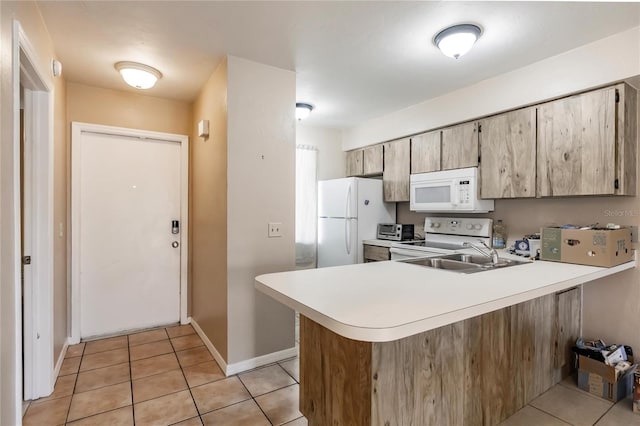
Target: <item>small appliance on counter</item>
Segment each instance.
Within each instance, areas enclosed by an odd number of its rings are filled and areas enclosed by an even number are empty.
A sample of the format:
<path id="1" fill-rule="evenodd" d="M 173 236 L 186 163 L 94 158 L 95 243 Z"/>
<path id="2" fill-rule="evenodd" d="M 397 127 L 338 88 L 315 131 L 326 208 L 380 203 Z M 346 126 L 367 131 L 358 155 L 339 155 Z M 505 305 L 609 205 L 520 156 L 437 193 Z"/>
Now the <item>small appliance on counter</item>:
<path id="1" fill-rule="evenodd" d="M 414 224 L 377 224 L 377 238 L 379 239 L 397 241 L 405 241 L 414 239 Z"/>
<path id="2" fill-rule="evenodd" d="M 522 239 L 516 240 L 513 248 L 513 252 L 518 255 L 529 257 L 538 257 L 540 250 L 540 234 L 525 235 Z"/>

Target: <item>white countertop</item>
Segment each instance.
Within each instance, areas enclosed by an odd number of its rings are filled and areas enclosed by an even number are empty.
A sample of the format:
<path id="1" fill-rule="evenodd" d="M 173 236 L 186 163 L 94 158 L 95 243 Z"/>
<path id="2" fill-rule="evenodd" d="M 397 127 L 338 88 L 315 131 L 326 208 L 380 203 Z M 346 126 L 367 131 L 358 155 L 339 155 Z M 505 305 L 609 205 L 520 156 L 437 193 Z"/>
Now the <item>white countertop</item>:
<path id="1" fill-rule="evenodd" d="M 543 261 L 469 274 L 440 270 L 394 261 L 360 264 L 268 274 L 256 277 L 256 288 L 325 327 L 345 337 L 362 341 L 380 342 L 396 340 L 559 291 L 635 267 L 635 261 L 610 268 L 604 268 Z M 523 259 L 501 253 L 501 257 Z"/>

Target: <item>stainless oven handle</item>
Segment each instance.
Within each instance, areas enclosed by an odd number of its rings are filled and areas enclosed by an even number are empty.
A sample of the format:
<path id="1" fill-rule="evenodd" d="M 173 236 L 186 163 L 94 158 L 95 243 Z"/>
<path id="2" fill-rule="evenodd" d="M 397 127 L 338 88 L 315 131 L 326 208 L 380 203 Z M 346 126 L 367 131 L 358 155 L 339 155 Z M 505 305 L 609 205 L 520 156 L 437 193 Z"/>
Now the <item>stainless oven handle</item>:
<path id="1" fill-rule="evenodd" d="M 428 254 L 422 251 L 406 249 L 390 247 L 390 253 L 393 254 L 410 257 L 423 257 Z"/>

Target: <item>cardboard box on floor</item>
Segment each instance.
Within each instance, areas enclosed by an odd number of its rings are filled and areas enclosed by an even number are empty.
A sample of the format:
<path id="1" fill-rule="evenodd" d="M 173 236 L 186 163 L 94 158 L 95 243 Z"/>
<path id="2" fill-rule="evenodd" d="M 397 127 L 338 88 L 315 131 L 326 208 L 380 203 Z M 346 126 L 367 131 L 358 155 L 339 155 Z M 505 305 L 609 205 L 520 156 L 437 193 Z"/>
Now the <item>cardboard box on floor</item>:
<path id="1" fill-rule="evenodd" d="M 636 413 L 640 414 L 640 371 L 637 369 L 634 374 L 634 386 L 633 407 L 633 411 Z"/>
<path id="2" fill-rule="evenodd" d="M 606 365 L 605 363 L 580 355 L 578 357 L 578 387 L 585 391 L 613 402 L 617 402 L 631 393 L 633 388 L 633 380 L 634 374 L 637 369 L 637 365 L 635 365 L 622 376 L 617 377 L 615 367 Z M 629 361 L 633 363 L 633 357 L 629 357 Z"/>
<path id="3" fill-rule="evenodd" d="M 540 256 L 541 260 L 545 260 L 603 267 L 610 267 L 625 263 L 634 259 L 634 252 L 631 247 L 631 232 L 629 228 L 623 228 L 615 230 L 601 229 L 588 230 L 553 228 L 543 228 L 541 234 L 541 251 Z"/>

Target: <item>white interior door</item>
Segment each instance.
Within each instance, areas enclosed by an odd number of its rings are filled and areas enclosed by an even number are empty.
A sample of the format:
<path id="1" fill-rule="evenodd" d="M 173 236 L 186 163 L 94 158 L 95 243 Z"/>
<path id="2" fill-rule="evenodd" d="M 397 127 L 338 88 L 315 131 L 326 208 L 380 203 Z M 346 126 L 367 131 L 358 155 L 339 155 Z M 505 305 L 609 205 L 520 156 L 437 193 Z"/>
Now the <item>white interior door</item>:
<path id="1" fill-rule="evenodd" d="M 116 333 L 122 331 L 176 322 L 180 319 L 181 235 L 172 233 L 172 220 L 181 221 L 181 144 L 176 142 L 82 131 L 78 145 L 74 141 L 74 149 L 78 149 L 78 163 L 73 166 L 78 174 L 74 179 L 78 184 L 77 215 L 76 256 L 79 268 L 80 338 Z"/>

